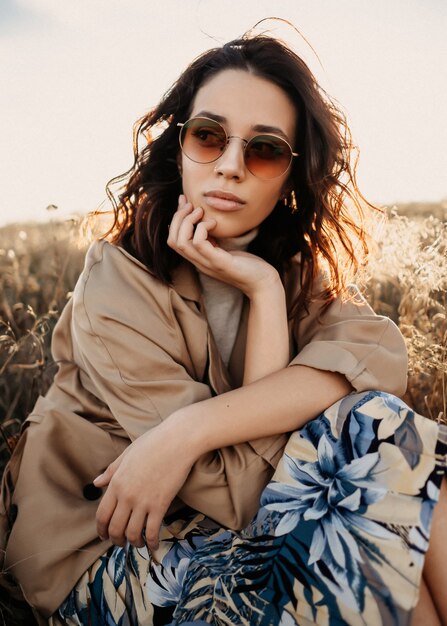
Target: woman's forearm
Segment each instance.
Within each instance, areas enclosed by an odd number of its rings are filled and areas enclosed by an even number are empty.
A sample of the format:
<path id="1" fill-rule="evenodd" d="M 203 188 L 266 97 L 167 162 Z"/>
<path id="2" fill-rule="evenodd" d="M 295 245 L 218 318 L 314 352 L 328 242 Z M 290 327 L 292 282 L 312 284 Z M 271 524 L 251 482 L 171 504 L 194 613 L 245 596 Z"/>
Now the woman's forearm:
<path id="1" fill-rule="evenodd" d="M 248 385 L 183 408 L 171 415 L 164 424 L 177 438 L 188 442 L 188 447 L 192 455 L 197 458 L 209 451 L 263 437 L 292 431 L 303 426 L 306 422 L 315 417 L 332 404 L 352 391 L 352 387 L 345 377 L 338 373 L 324 371 L 298 365 L 282 369 Z"/>
<path id="2" fill-rule="evenodd" d="M 141 533 L 146 518 L 146 541 L 151 548 L 156 548 L 162 519 L 176 494 L 188 505 L 231 528 L 243 528 L 257 511 L 260 493 L 271 477 L 271 467 L 254 449 L 250 462 L 244 465 L 244 458 L 232 457 L 233 469 L 222 467 L 226 456 L 231 458 L 231 445 L 274 434 L 290 432 L 299 427 L 349 392 L 351 387 L 342 375 L 300 366 L 293 366 L 281 370 L 249 385 L 178 410 L 159 425 L 137 439 L 94 482 L 97 487 L 108 487 L 97 510 L 97 529 L 100 537 L 111 538 L 114 543 L 123 546 L 126 539 L 139 546 L 143 545 Z M 204 467 L 195 469 L 201 458 L 206 460 Z M 184 453 L 179 455 L 179 441 L 183 444 Z M 219 454 L 209 453 L 220 448 Z"/>
<path id="3" fill-rule="evenodd" d="M 250 299 L 250 306 L 248 322 L 243 385 L 249 384 L 283 368 L 287 365 L 289 358 L 289 343 L 286 300 L 283 286 L 278 276 L 277 281 L 273 282 L 268 288 Z"/>

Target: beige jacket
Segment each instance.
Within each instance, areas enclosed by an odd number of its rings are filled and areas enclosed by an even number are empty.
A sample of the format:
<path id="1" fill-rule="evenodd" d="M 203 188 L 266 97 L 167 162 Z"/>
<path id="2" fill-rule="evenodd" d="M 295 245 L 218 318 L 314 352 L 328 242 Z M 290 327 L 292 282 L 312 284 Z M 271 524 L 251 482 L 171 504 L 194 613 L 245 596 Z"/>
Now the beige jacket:
<path id="1" fill-rule="evenodd" d="M 248 309 L 246 304 L 228 369 L 224 367 L 204 315 L 199 284 L 194 269 L 186 262 L 177 269 L 171 287 L 155 279 L 140 262 L 123 250 L 104 241 L 94 243 L 87 254 L 85 266 L 72 297 L 62 314 L 53 335 L 53 354 L 60 368 L 46 398 L 40 398 L 24 426 L 24 432 L 4 475 L 1 519 L 6 529 L 8 514 L 11 528 L 6 547 L 4 567 L 19 582 L 29 603 L 47 617 L 56 609 L 85 570 L 111 545 L 98 539 L 95 528 L 95 514 L 101 493 L 91 482 L 136 438 L 159 423 L 177 409 L 241 385 Z M 316 302 L 305 319 L 290 321 L 290 362 L 343 373 L 357 391 L 376 388 L 400 395 L 405 391 L 407 362 L 403 338 L 391 320 L 376 315 L 360 297 L 359 302 L 335 300 L 318 323 Z M 285 446 L 286 435 L 276 435 L 208 453 L 197 461 L 179 495 L 181 501 L 231 528 L 242 528 L 257 510 L 260 493 L 270 478 Z M 299 263 L 297 259 L 284 282 L 289 303 L 299 290 Z"/>

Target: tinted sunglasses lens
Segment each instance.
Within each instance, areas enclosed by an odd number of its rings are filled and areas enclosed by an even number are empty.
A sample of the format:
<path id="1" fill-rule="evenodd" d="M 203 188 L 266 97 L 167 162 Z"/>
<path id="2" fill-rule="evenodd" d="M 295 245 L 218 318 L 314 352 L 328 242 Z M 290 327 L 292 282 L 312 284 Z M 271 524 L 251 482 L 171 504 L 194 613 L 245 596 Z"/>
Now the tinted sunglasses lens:
<path id="1" fill-rule="evenodd" d="M 292 157 L 291 149 L 287 142 L 278 137 L 266 135 L 267 136 L 257 136 L 250 140 L 245 149 L 245 159 L 246 165 L 250 172 L 259 178 L 270 179 L 278 177 L 285 173 L 290 165 Z"/>
<path id="2" fill-rule="evenodd" d="M 194 118 L 187 121 L 182 128 L 180 135 L 180 141 L 182 149 L 186 156 L 195 162 L 204 163 L 208 163 L 218 159 L 226 147 L 227 139 L 225 131 L 220 124 L 211 120 L 203 118 Z"/>

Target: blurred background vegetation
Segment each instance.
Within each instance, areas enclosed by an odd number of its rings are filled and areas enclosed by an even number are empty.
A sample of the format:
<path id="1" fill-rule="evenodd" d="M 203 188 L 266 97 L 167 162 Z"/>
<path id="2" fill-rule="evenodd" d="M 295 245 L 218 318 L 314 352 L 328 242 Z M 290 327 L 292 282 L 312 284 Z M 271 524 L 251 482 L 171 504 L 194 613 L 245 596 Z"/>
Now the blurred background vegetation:
<path id="1" fill-rule="evenodd" d="M 51 356 L 50 345 L 52 330 L 73 289 L 81 270 L 89 239 L 81 229 L 81 219 L 62 221 L 54 220 L 45 224 L 10 225 L 0 229 L 0 474 L 7 462 L 18 438 L 22 423 L 33 407 L 38 395 L 46 393 L 57 368 Z M 409 381 L 405 399 L 416 411 L 432 419 L 446 423 L 447 347 L 446 305 L 447 301 L 447 203 L 429 204 L 414 203 L 396 206 L 380 226 L 377 247 L 365 272 L 364 293 L 376 312 L 388 315 L 398 324 L 405 338 L 409 354 Z M 11 626 L 17 624 L 30 626 L 35 622 L 25 606 L 17 604 L 0 590 L 0 622 Z"/>

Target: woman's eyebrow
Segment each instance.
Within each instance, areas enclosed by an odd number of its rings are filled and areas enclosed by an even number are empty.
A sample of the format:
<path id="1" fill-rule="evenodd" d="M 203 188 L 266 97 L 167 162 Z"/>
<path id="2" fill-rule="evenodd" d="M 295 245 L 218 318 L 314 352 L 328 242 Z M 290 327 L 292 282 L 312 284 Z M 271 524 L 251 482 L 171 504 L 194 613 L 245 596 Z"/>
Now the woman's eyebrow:
<path id="1" fill-rule="evenodd" d="M 252 130 L 259 132 L 266 133 L 274 134 L 283 137 L 286 141 L 290 141 L 286 134 L 283 130 L 278 127 L 268 125 L 258 124 L 253 126 L 252 125 Z M 194 116 L 200 117 L 199 116 L 207 117 L 216 121 L 220 123 L 226 123 L 228 118 L 209 111 L 203 110 L 199 112 Z"/>
<path id="2" fill-rule="evenodd" d="M 254 131 L 265 133 L 269 133 L 281 136 L 282 137 L 287 141 L 289 142 L 290 141 L 286 134 L 279 127 L 259 124 L 252 127 Z"/>
<path id="3" fill-rule="evenodd" d="M 209 111 L 203 110 L 196 113 L 194 117 L 206 117 L 211 119 L 220 123 L 224 123 L 228 120 L 226 118 L 220 115 L 211 112 Z"/>

